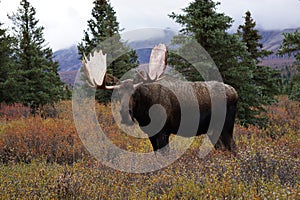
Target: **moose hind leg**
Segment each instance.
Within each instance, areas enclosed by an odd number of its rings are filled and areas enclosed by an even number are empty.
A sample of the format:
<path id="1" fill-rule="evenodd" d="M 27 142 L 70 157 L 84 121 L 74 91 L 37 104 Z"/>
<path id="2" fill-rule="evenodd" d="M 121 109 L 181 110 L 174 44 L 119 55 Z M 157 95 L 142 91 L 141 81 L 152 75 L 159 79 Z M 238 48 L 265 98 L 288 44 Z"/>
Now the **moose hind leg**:
<path id="1" fill-rule="evenodd" d="M 227 113 L 223 129 L 220 136 L 219 140 L 217 143 L 217 144 L 221 143 L 224 149 L 231 151 L 235 151 L 236 149 L 236 145 L 233 138 L 233 134 L 235 118 L 235 108 L 231 107 L 229 107 Z"/>
<path id="2" fill-rule="evenodd" d="M 236 146 L 233 137 L 233 133 L 235 118 L 235 110 L 236 109 L 228 107 L 230 108 L 227 108 L 227 112 L 225 120 L 222 131 L 218 139 L 215 134 L 208 135 L 208 136 L 213 144 L 214 144 L 215 149 L 220 150 L 227 150 L 233 152 L 236 150 Z"/>
<path id="3" fill-rule="evenodd" d="M 236 148 L 236 145 L 234 141 L 232 132 L 227 130 L 223 130 L 219 138 L 215 144 L 215 146 L 214 144 L 215 149 L 220 150 L 227 150 L 233 152 L 235 152 Z"/>

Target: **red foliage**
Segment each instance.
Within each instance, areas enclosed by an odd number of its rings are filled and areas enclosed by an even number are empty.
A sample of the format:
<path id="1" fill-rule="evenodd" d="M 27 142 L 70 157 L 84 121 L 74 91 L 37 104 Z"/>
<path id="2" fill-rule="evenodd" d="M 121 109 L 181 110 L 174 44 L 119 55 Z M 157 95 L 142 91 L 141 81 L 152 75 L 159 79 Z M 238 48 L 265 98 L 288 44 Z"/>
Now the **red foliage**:
<path id="1" fill-rule="evenodd" d="M 1 104 L 0 119 L 0 162 L 4 163 L 13 162 L 29 162 L 33 159 L 45 158 L 48 162 L 69 163 L 85 158 L 90 159 L 90 157 L 77 134 L 76 129 L 73 123 L 72 106 L 70 101 L 66 101 L 59 103 L 46 112 L 50 113 L 52 108 L 55 110 L 55 117 L 44 119 L 38 116 L 30 116 L 30 109 L 20 104 L 16 104 L 12 106 Z M 250 126 L 247 128 L 236 125 L 234 135 L 237 141 L 238 149 L 242 151 L 250 148 L 257 148 L 264 147 L 267 143 L 269 146 L 276 145 L 283 149 L 288 143 L 290 155 L 294 157 L 299 153 L 299 141 L 291 138 L 296 138 L 299 133 L 300 127 L 300 111 L 299 103 L 293 102 L 284 97 L 280 97 L 277 105 L 268 106 L 266 115 L 270 120 L 269 124 L 264 130 L 254 126 Z M 98 104 L 96 104 L 95 109 L 90 112 L 96 112 L 100 126 L 104 131 L 106 135 L 114 144 L 123 149 L 135 152 L 147 152 L 152 151 L 151 145 L 148 139 L 135 138 L 123 133 L 115 122 L 111 112 L 111 107 Z M 88 123 L 81 126 L 88 134 L 93 125 Z M 94 138 L 89 141 L 96 142 L 90 145 L 98 144 L 98 134 L 94 134 Z M 199 148 L 191 146 L 191 150 Z"/>
<path id="2" fill-rule="evenodd" d="M 66 163 L 70 164 L 79 159 L 81 159 L 87 154 L 79 138 L 73 125 L 70 121 L 63 120 L 49 119 L 45 120 L 39 117 L 30 117 L 30 118 L 9 123 L 7 127 L 3 130 L 2 136 L 0 139 L 0 159 L 2 163 L 12 162 L 10 161 L 19 162 L 29 162 L 33 159 L 40 158 L 46 158 L 48 162 Z"/>
<path id="3" fill-rule="evenodd" d="M 0 118 L 3 120 L 13 120 L 25 117 L 28 117 L 30 114 L 30 108 L 25 106 L 24 105 L 20 103 L 16 103 L 11 105 L 8 105 L 4 103 L 1 103 L 0 106 Z"/>

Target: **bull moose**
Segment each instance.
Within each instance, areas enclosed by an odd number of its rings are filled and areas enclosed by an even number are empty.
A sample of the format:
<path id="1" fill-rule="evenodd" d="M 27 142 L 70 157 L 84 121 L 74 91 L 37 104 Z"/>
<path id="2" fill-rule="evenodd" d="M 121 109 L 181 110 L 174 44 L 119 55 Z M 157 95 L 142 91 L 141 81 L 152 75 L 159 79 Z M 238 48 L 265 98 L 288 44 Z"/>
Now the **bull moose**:
<path id="1" fill-rule="evenodd" d="M 118 90 L 120 98 L 120 105 L 121 123 L 129 126 L 134 124 L 134 121 L 137 121 L 142 130 L 147 134 L 151 142 L 154 151 L 156 152 L 169 144 L 169 137 L 172 133 L 187 137 L 203 134 L 207 133 L 210 123 L 212 114 L 210 93 L 208 88 L 212 86 L 223 87 L 226 98 L 225 108 L 226 106 L 225 121 L 220 136 L 213 146 L 217 149 L 233 151 L 235 148 L 235 143 L 233 137 L 234 124 L 238 97 L 237 93 L 233 87 L 226 84 L 214 81 L 192 82 L 179 80 L 163 75 L 166 68 L 167 56 L 167 47 L 162 44 L 154 47 L 151 54 L 148 72 L 146 74 L 136 71 L 142 81 L 135 84 L 131 78 L 120 82 L 116 85 L 110 86 L 106 86 L 106 78 L 108 78 L 106 71 L 106 56 L 101 51 L 95 51 L 88 60 L 85 55 L 82 61 L 88 84 L 94 88 L 102 90 Z M 183 133 L 179 131 L 182 115 L 182 106 L 184 106 L 191 111 L 197 109 L 200 115 L 197 121 L 189 120 L 193 123 L 196 123 L 197 128 L 195 135 L 190 135 L 186 129 Z M 150 108 L 155 105 L 160 105 L 165 109 L 166 120 L 160 120 L 162 113 L 160 112 L 154 117 L 156 120 L 150 118 Z M 197 107 L 189 106 L 190 102 L 191 91 L 196 95 Z M 165 122 L 159 131 L 154 131 L 154 129 L 145 128 L 151 123 L 155 125 L 160 126 L 161 121 Z M 184 99 L 184 105 L 179 105 L 181 104 L 176 94 L 180 94 Z M 173 90 L 166 86 L 165 82 L 172 86 Z M 192 88 L 191 90 L 186 88 Z"/>

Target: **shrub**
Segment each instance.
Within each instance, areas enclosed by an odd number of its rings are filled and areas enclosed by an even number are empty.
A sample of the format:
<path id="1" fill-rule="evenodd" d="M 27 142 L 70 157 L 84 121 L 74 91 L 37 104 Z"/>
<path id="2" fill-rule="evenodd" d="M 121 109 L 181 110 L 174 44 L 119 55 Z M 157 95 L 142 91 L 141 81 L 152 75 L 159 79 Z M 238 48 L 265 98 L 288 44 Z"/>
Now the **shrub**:
<path id="1" fill-rule="evenodd" d="M 6 164 L 0 164 L 0 199 L 139 199 L 299 199 L 300 173 L 300 122 L 298 114 L 300 110 L 296 103 L 280 97 L 278 105 L 274 105 L 267 108 L 269 117 L 273 120 L 264 130 L 253 126 L 247 128 L 236 125 L 234 135 L 238 148 L 236 156 L 228 152 L 212 150 L 206 157 L 202 158 L 199 150 L 204 137 L 197 137 L 183 156 L 172 164 L 158 171 L 141 174 L 133 174 L 114 170 L 91 158 L 82 145 L 72 121 L 72 112 L 70 108 L 71 102 L 64 102 L 55 108 L 62 109 L 55 118 L 44 119 L 39 116 L 15 119 L 5 122 L 1 128 L 0 141 L 0 161 Z M 137 152 L 148 152 L 152 150 L 148 140 L 134 138 L 122 133 L 119 129 L 110 113 L 110 106 L 96 104 L 96 111 L 99 123 L 113 143 L 126 150 Z M 82 124 L 88 130 L 91 124 Z M 107 151 L 107 153 L 113 159 L 117 159 Z M 271 133 L 275 134 L 274 138 Z"/>
<path id="2" fill-rule="evenodd" d="M 9 121 L 22 118 L 25 117 L 25 118 L 29 116 L 30 114 L 30 108 L 23 105 L 24 104 L 17 103 L 10 105 L 4 104 L 6 103 L 1 103 L 0 106 L 0 120 L 3 121 Z"/>
<path id="3" fill-rule="evenodd" d="M 39 117 L 31 117 L 26 119 L 22 119 L 9 123 L 3 131 L 2 135 L 0 138 L 0 160 L 2 163 L 15 162 L 22 162 L 29 163 L 32 159 L 45 158 L 49 162 L 67 163 L 70 164 L 84 157 L 87 153 L 80 140 L 72 123 L 66 120 L 50 119 L 44 120 Z"/>

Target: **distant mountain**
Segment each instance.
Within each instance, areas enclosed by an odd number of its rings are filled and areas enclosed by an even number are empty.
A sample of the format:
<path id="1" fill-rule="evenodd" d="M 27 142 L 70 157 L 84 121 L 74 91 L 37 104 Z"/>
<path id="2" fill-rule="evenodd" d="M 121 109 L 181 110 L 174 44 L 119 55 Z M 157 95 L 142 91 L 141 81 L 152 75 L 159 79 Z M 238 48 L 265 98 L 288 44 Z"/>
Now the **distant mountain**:
<path id="1" fill-rule="evenodd" d="M 269 50 L 274 52 L 273 54 L 263 60 L 261 64 L 275 68 L 282 68 L 294 62 L 294 59 L 286 56 L 277 56 L 276 53 L 280 46 L 282 42 L 283 38 L 283 33 L 290 32 L 294 32 L 296 29 L 284 29 L 286 30 L 263 31 L 265 30 L 259 31 L 263 38 L 261 41 L 263 43 L 264 49 Z M 59 73 L 63 82 L 72 85 L 74 82 L 77 71 L 81 66 L 81 62 L 79 58 L 77 47 L 74 45 L 69 48 L 64 49 L 54 52 L 54 60 L 59 61 Z M 127 43 L 131 48 L 136 49 L 139 61 L 142 64 L 148 63 L 152 47 L 160 43 L 169 44 L 171 40 L 176 33 L 171 30 L 167 28 L 167 29 L 161 31 L 143 40 L 128 41 Z M 299 28 L 296 30 L 300 30 Z"/>
<path id="2" fill-rule="evenodd" d="M 71 47 L 54 52 L 54 60 L 58 62 L 59 64 L 59 74 L 63 82 L 69 85 L 73 85 L 73 83 L 74 83 L 77 71 L 81 66 L 81 62 L 79 58 L 77 47 L 76 45 L 71 46 Z"/>
<path id="3" fill-rule="evenodd" d="M 58 62 L 59 64 L 59 72 L 65 72 L 70 71 L 77 70 L 81 67 L 81 63 L 79 58 L 77 46 L 75 45 L 71 46 L 71 47 L 54 52 L 54 60 Z"/>
<path id="4" fill-rule="evenodd" d="M 261 41 L 262 42 L 265 49 L 275 52 L 278 50 L 284 38 L 283 33 L 291 33 L 297 31 L 295 30 L 300 30 L 300 28 L 296 28 L 298 29 L 289 29 L 279 30 L 269 31 L 261 30 L 260 33 L 262 36 L 263 37 Z"/>
<path id="5" fill-rule="evenodd" d="M 132 49 L 136 49 L 137 55 L 138 55 L 138 59 L 141 65 L 142 64 L 149 63 L 150 56 L 152 48 L 156 45 L 160 44 L 161 43 L 168 45 L 169 45 L 172 39 L 176 34 L 175 32 L 168 28 L 167 28 L 163 30 L 158 29 L 154 31 L 157 31 L 151 34 L 153 34 L 152 36 L 147 38 L 147 39 L 131 41 L 128 42 L 128 46 L 132 48 Z M 147 31 L 147 29 L 144 30 Z"/>
<path id="6" fill-rule="evenodd" d="M 298 29 L 286 29 L 279 31 L 260 31 L 260 35 L 261 34 L 263 38 L 261 41 L 264 47 L 264 49 L 268 50 L 273 51 L 273 54 L 272 54 L 263 60 L 261 64 L 264 65 L 269 66 L 276 69 L 281 69 L 292 64 L 295 61 L 294 58 L 288 57 L 287 55 L 283 56 L 280 56 L 276 55 L 276 54 L 280 47 L 284 37 L 282 33 L 291 33 L 297 31 L 295 30 L 300 30 L 300 28 L 296 28 Z"/>
<path id="7" fill-rule="evenodd" d="M 145 40 L 136 40 L 127 42 L 128 46 L 136 50 L 140 64 L 144 64 L 149 62 L 151 51 L 154 46 L 160 43 L 163 43 L 168 45 L 175 34 L 173 31 L 168 28 L 162 30 L 158 29 L 150 33 L 151 37 L 149 37 Z M 77 46 L 73 45 L 71 47 L 54 52 L 54 60 L 59 63 L 59 73 L 63 82 L 70 85 L 73 85 L 77 71 L 81 66 L 81 62 L 79 58 Z M 144 30 L 147 31 L 147 29 Z"/>

